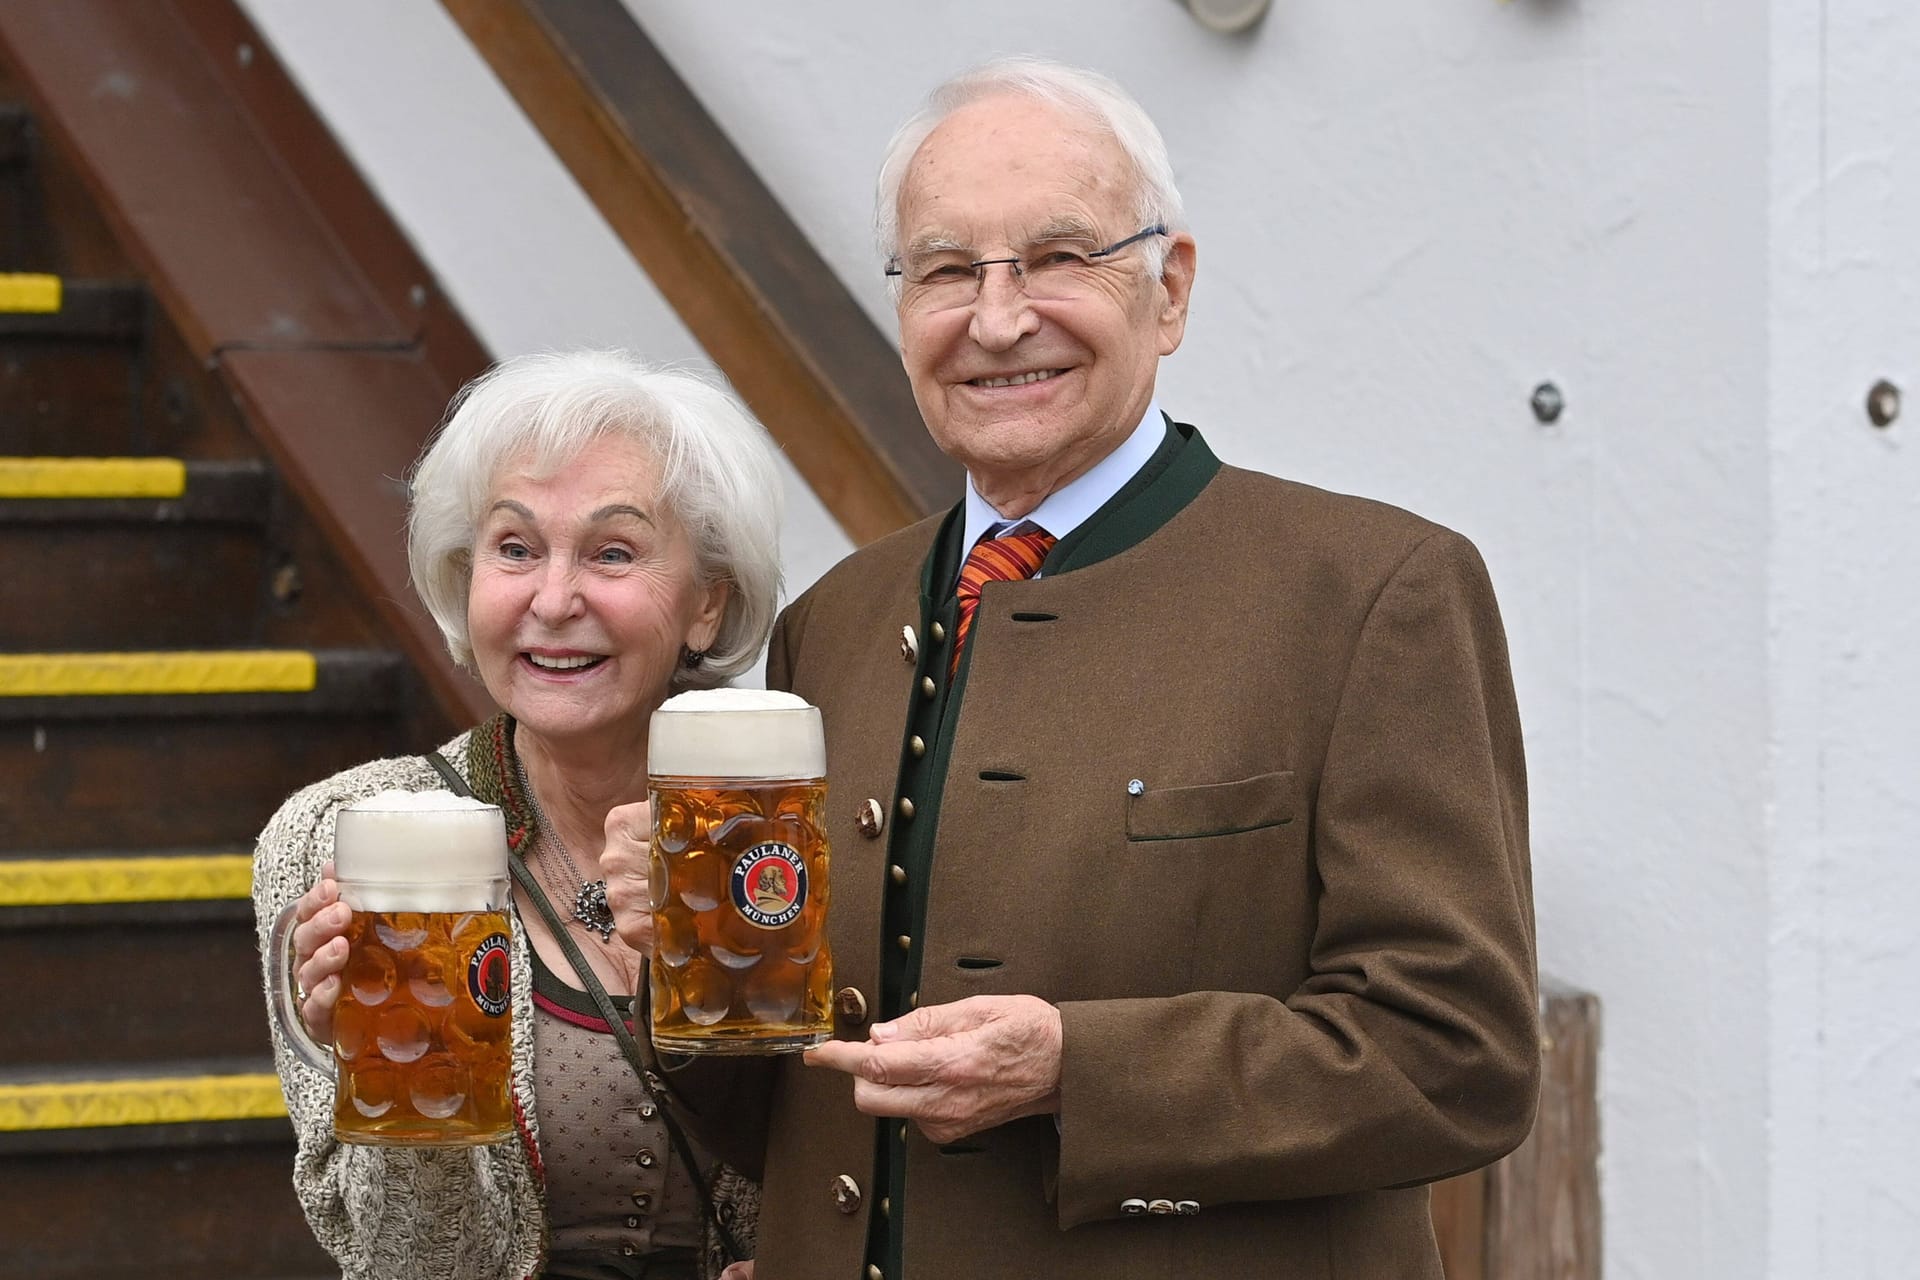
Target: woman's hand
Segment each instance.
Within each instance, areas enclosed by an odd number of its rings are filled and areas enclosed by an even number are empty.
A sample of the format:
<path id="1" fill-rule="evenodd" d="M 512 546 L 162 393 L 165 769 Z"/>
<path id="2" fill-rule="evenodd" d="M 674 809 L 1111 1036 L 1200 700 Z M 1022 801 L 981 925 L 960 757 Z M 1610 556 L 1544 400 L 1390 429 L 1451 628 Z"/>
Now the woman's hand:
<path id="1" fill-rule="evenodd" d="M 607 885 L 607 896 L 619 936 L 630 947 L 644 955 L 650 955 L 654 940 L 652 905 L 650 894 L 650 859 L 651 811 L 649 802 L 643 801 L 615 807 L 608 812 L 605 824 L 606 843 L 600 858 L 600 869 Z"/>
<path id="2" fill-rule="evenodd" d="M 296 904 L 293 938 L 296 997 L 304 1025 L 317 1044 L 332 1045 L 333 1018 L 342 988 L 341 974 L 347 961 L 348 945 L 344 936 L 353 916 L 351 910 L 340 900 L 333 861 L 324 862 L 319 880 Z"/>

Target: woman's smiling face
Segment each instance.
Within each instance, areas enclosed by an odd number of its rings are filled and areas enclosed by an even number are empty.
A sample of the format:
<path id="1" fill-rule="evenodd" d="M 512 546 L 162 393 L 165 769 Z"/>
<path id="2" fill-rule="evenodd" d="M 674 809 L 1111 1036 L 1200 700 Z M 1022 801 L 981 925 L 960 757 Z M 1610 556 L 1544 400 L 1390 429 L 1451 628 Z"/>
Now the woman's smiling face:
<path id="1" fill-rule="evenodd" d="M 706 649 L 717 633 L 728 592 L 725 583 L 701 584 L 693 548 L 677 517 L 658 500 L 658 469 L 646 450 L 622 436 L 597 439 L 567 466 L 542 479 L 530 473 L 525 459 L 509 460 L 495 476 L 476 534 L 468 599 L 468 623 L 477 674 L 498 704 L 528 730 L 554 741 L 606 733 L 644 736 L 648 716 L 666 698 L 683 649 Z"/>

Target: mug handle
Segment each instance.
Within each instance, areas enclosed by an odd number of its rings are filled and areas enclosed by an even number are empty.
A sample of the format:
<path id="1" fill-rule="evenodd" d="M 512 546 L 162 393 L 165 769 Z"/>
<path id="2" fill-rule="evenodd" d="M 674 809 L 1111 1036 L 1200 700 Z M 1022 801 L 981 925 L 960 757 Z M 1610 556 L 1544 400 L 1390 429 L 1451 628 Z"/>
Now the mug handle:
<path id="1" fill-rule="evenodd" d="M 282 910 L 276 918 L 270 933 L 268 948 L 268 967 L 272 976 L 273 992 L 272 1008 L 274 1019 L 290 1049 L 312 1069 L 333 1077 L 337 1070 L 332 1052 L 315 1041 L 307 1029 L 295 1003 L 290 950 L 291 934 L 296 922 L 297 900 Z"/>

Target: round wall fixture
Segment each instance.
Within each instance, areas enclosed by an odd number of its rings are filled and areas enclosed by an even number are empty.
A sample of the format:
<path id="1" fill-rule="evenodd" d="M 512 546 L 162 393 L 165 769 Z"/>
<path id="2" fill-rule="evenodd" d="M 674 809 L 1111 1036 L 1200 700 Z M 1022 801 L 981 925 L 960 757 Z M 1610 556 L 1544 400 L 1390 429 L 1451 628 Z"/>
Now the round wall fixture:
<path id="1" fill-rule="evenodd" d="M 1234 34 L 1245 31 L 1257 23 L 1269 9 L 1271 0 L 1180 0 L 1195 19 L 1210 30 L 1226 34 Z"/>

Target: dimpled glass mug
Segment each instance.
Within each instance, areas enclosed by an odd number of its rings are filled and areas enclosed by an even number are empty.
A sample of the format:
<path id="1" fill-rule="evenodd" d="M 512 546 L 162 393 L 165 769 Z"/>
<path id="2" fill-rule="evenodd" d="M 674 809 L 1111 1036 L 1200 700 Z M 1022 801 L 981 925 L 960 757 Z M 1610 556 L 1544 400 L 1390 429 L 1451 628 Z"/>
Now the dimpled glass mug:
<path id="1" fill-rule="evenodd" d="M 277 1021 L 291 1049 L 308 1064 L 337 1078 L 333 1129 L 341 1142 L 389 1145 L 476 1145 L 512 1136 L 510 941 L 507 853 L 502 814 L 496 806 L 440 792 L 384 792 L 338 812 L 334 859 L 341 900 L 353 911 L 331 1046 L 318 1046 L 307 1033 L 293 1001 L 289 949 L 295 907 L 282 911 L 272 934 Z"/>
<path id="2" fill-rule="evenodd" d="M 819 711 L 792 694 L 754 690 L 717 689 L 684 693 L 664 702 L 650 720 L 648 773 L 653 822 L 649 883 L 656 941 L 650 965 L 651 1035 L 657 1049 L 688 1054 L 764 1054 L 799 1051 L 832 1038 L 832 964 L 826 937 L 829 855 L 823 816 L 826 791 L 824 735 Z"/>

